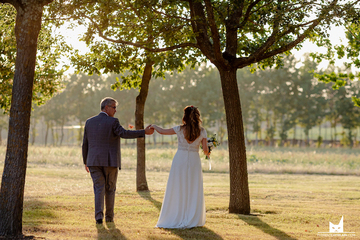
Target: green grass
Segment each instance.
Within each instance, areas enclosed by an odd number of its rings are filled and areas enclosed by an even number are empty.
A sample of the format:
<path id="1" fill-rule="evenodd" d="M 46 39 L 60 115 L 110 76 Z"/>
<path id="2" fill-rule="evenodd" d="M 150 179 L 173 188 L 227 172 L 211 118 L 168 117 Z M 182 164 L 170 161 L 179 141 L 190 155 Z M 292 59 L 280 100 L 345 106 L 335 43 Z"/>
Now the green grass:
<path id="1" fill-rule="evenodd" d="M 94 222 L 94 206 L 91 177 L 84 171 L 79 148 L 52 148 L 30 147 L 29 152 L 29 161 L 26 179 L 23 224 L 24 234 L 47 239 L 327 239 L 316 234 L 320 232 L 329 232 L 329 222 L 337 224 L 344 215 L 344 232 L 356 232 L 354 239 L 360 237 L 360 206 L 359 173 L 358 152 L 347 150 L 324 151 L 299 149 L 279 149 L 263 148 L 247 150 L 249 165 L 249 184 L 252 215 L 228 214 L 229 192 L 229 176 L 227 167 L 228 157 L 226 150 L 219 148 L 214 150 L 212 157 L 214 171 L 207 171 L 207 162 L 203 161 L 204 173 L 204 187 L 206 207 L 206 223 L 204 227 L 181 230 L 154 229 L 158 217 L 172 158 L 176 150 L 174 147 L 147 150 L 147 180 L 151 192 L 139 193 L 135 191 L 136 167 L 136 151 L 132 148 L 123 148 L 123 169 L 119 172 L 116 197 L 115 224 L 97 227 Z M 340 171 L 338 175 L 322 168 L 333 165 Z M 285 169 L 285 165 L 297 174 L 282 173 L 278 168 Z M 0 147 L 1 173 L 3 164 L 5 149 Z M 312 169 L 316 174 L 302 174 L 305 169 Z M 321 166 L 313 169 L 312 166 Z M 347 163 L 354 161 L 352 165 Z"/>

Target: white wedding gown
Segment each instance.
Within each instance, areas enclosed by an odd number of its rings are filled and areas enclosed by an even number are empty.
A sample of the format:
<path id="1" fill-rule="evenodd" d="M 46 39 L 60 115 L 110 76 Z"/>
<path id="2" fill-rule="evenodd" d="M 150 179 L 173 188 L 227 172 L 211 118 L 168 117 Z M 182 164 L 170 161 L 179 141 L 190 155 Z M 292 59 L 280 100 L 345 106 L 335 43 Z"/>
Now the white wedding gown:
<path id="1" fill-rule="evenodd" d="M 207 138 L 207 134 L 205 129 L 202 129 L 199 137 L 193 142 L 190 145 L 185 138 L 182 130 L 180 130 L 180 125 L 173 128 L 177 135 L 178 139 L 178 149 L 173 159 L 162 206 L 161 209 L 159 219 L 156 227 L 163 228 L 190 228 L 198 226 L 203 226 L 205 223 L 205 205 L 203 189 L 203 180 L 201 163 L 199 155 L 199 146 L 203 138 Z"/>

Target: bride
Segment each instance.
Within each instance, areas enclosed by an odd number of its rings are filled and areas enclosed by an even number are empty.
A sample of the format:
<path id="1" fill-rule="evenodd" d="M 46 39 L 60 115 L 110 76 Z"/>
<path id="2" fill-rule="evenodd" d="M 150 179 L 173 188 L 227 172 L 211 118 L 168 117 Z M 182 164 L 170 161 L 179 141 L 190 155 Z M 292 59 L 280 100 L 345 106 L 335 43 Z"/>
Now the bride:
<path id="1" fill-rule="evenodd" d="M 151 126 L 160 134 L 168 135 L 177 134 L 178 142 L 178 149 L 173 159 L 172 164 L 162 205 L 159 218 L 156 227 L 163 228 L 190 228 L 198 226 L 203 226 L 205 223 L 205 206 L 203 188 L 203 184 L 202 169 L 199 154 L 199 145 L 201 144 L 205 155 L 209 155 L 207 143 L 207 134 L 205 129 L 201 127 L 200 111 L 195 107 L 191 106 L 184 107 L 184 114 L 182 120 L 183 124 L 169 129 L 164 129 L 155 125 Z"/>

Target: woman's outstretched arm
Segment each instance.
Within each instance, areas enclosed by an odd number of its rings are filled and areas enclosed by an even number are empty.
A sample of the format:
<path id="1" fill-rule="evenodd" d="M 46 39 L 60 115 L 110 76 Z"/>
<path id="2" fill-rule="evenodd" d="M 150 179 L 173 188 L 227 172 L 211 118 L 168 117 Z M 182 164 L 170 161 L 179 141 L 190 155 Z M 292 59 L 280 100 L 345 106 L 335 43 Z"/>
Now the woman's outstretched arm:
<path id="1" fill-rule="evenodd" d="M 153 128 L 159 133 L 163 135 L 171 135 L 176 134 L 176 133 L 173 128 L 168 129 L 164 129 L 154 124 L 152 124 L 151 127 Z"/>

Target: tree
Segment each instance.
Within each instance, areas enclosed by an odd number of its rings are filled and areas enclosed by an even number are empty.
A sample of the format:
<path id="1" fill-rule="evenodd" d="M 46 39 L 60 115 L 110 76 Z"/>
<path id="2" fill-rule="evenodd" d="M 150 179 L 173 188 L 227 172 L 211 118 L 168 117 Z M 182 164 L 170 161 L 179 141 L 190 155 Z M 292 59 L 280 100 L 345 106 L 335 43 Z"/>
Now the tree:
<path id="1" fill-rule="evenodd" d="M 299 70 L 299 80 L 296 88 L 301 91 L 298 94 L 298 98 L 300 102 L 299 109 L 296 111 L 299 116 L 299 123 L 304 127 L 304 131 L 306 138 L 306 143 L 309 147 L 309 132 L 313 127 L 322 122 L 322 120 L 325 116 L 326 104 L 326 100 L 324 95 L 322 91 L 325 87 L 324 83 L 319 82 L 315 80 L 312 70 L 317 68 L 317 63 L 311 61 L 308 55 L 305 59 L 304 64 Z"/>
<path id="2" fill-rule="evenodd" d="M 38 48 L 36 56 L 36 63 L 32 101 L 38 105 L 45 103 L 55 92 L 62 88 L 61 77 L 66 69 L 66 66 L 59 68 L 59 60 L 62 53 L 68 51 L 69 47 L 65 44 L 62 36 L 53 36 L 54 27 L 50 25 L 50 21 L 45 21 L 39 34 Z M 0 7 L 0 85 L 0 91 L 2 94 L 0 98 L 0 107 L 8 112 L 10 108 L 13 82 L 15 69 L 16 50 L 15 27 L 16 10 L 10 4 L 2 4 Z"/>
<path id="3" fill-rule="evenodd" d="M 355 74 L 350 71 L 352 66 L 359 68 L 360 66 L 360 61 L 359 57 L 360 49 L 360 17 L 359 10 L 357 9 L 352 11 L 349 17 L 345 23 L 346 32 L 346 36 L 348 40 L 348 44 L 346 45 L 342 44 L 338 46 L 334 46 L 328 42 L 329 43 L 324 44 L 327 48 L 327 54 L 312 53 L 311 56 L 319 61 L 319 62 L 323 59 L 330 60 L 330 64 L 335 64 L 335 58 L 341 59 L 345 57 L 351 61 L 343 64 L 346 66 L 345 70 L 333 71 L 329 73 L 316 74 L 317 80 L 327 83 L 332 83 L 332 87 L 335 91 L 342 87 L 346 86 L 348 81 L 359 80 L 360 73 Z M 352 100 L 355 106 L 360 107 L 360 98 L 352 95 Z"/>
<path id="4" fill-rule="evenodd" d="M 326 2 L 320 1 L 304 1 L 300 2 L 284 1 L 233 1 L 187 0 L 176 4 L 172 1 L 166 2 L 162 1 L 152 7 L 154 12 L 171 17 L 183 23 L 185 29 L 194 33 L 187 38 L 209 60 L 215 65 L 220 74 L 227 121 L 229 145 L 230 165 L 230 192 L 229 213 L 250 214 L 250 199 L 249 195 L 245 143 L 240 98 L 236 78 L 236 70 L 257 63 L 260 68 L 274 65 L 281 66 L 281 53 L 288 53 L 291 49 L 300 47 L 303 40 L 307 38 L 320 41 L 326 38 L 326 30 L 332 23 L 337 22 L 339 16 L 347 16 L 347 11 L 359 1 L 348 1 L 343 4 L 335 0 Z M 167 9 L 175 5 L 180 9 L 176 16 L 169 14 Z M 187 9 L 189 14 L 182 11 L 183 7 Z"/>
<path id="5" fill-rule="evenodd" d="M 240 99 L 236 78 L 236 73 L 238 69 L 257 63 L 260 68 L 276 65 L 277 67 L 281 66 L 282 53 L 288 53 L 291 49 L 300 47 L 303 40 L 307 38 L 321 42 L 326 38 L 326 29 L 333 23 L 338 22 L 339 16 L 346 18 L 347 14 L 358 1 L 348 1 L 343 4 L 335 0 L 327 2 L 320 1 L 302 2 L 276 1 L 211 1 L 207 0 L 201 1 L 197 0 L 177 1 L 150 1 L 137 0 L 138 5 L 150 8 L 152 22 L 167 20 L 167 24 L 156 43 L 168 46 L 169 39 L 174 40 L 169 44 L 175 47 L 192 47 L 195 53 L 201 52 L 199 59 L 205 58 L 212 62 L 219 71 L 222 87 L 228 131 L 230 163 L 230 195 L 229 212 L 249 214 L 250 208 L 244 132 Z M 148 46 L 148 41 L 140 41 L 132 44 L 151 52 L 154 48 Z M 177 34 L 173 34 L 169 29 L 176 29 Z M 109 30 L 110 36 L 113 31 Z"/>
<path id="6" fill-rule="evenodd" d="M 17 12 L 16 19 L 15 31 L 17 51 L 16 53 L 15 72 L 13 80 L 10 115 L 8 137 L 7 148 L 0 192 L 0 229 L 0 236 L 12 236 L 17 237 L 22 235 L 22 215 L 27 156 L 31 108 L 32 104 L 33 90 L 38 37 L 41 27 L 41 22 L 44 5 L 48 4 L 52 0 L 31 0 L 27 1 L 5 0 L 1 0 L 0 3 L 8 3 L 14 6 Z"/>
<path id="7" fill-rule="evenodd" d="M 205 58 L 214 64 L 218 70 L 220 75 L 224 101 L 228 131 L 230 163 L 230 195 L 229 212 L 250 214 L 250 207 L 245 144 L 241 105 L 236 76 L 237 70 L 254 64 L 263 69 L 267 66 L 281 67 L 282 63 L 282 53 L 288 53 L 292 48 L 301 48 L 301 42 L 307 38 L 320 44 L 327 41 L 326 30 L 334 23 L 338 24 L 349 15 L 359 0 L 342 2 L 337 0 L 325 1 L 320 0 L 295 2 L 291 1 L 264 1 L 260 0 L 236 1 L 231 0 L 225 1 L 196 0 L 176 1 L 154 1 L 136 0 L 132 8 L 125 8 L 134 12 L 122 18 L 121 14 L 111 14 L 111 4 L 104 5 L 106 15 L 96 14 L 116 19 L 118 23 L 129 22 L 135 16 L 144 21 L 139 21 L 140 29 L 135 26 L 122 28 L 126 33 L 126 39 L 113 39 L 119 34 L 110 27 L 104 31 L 96 26 L 108 26 L 107 18 L 99 24 L 92 23 L 94 27 L 87 33 L 99 32 L 100 37 L 119 44 L 119 46 L 129 45 L 142 49 L 141 51 L 146 53 L 161 52 L 166 50 L 168 54 L 175 52 L 168 50 L 192 48 L 194 54 L 201 62 Z M 154 27 L 153 36 L 144 34 L 149 26 Z M 87 34 L 87 38 L 91 40 L 94 34 Z M 87 13 L 97 13 L 92 9 L 88 9 Z M 162 59 L 168 59 L 166 53 Z M 132 53 L 128 57 L 133 57 Z"/>
<path id="8" fill-rule="evenodd" d="M 164 76 L 165 71 L 184 68 L 184 57 L 189 62 L 197 60 L 189 54 L 187 50 L 181 47 L 188 45 L 176 45 L 178 40 L 173 40 L 173 36 L 184 38 L 181 33 L 177 32 L 177 28 L 168 28 L 177 23 L 173 20 L 170 24 L 167 18 L 162 17 L 152 12 L 147 1 L 143 2 L 131 1 L 80 1 L 71 2 L 59 1 L 59 5 L 54 5 L 54 12 L 62 15 L 66 15 L 79 23 L 87 25 L 87 31 L 84 35 L 83 39 L 90 48 L 90 53 L 83 56 L 76 53 L 73 58 L 73 62 L 79 70 L 84 71 L 90 74 L 95 73 L 99 74 L 111 72 L 116 73 L 124 73 L 126 69 L 131 73 L 127 76 L 123 76 L 122 81 L 119 80 L 112 86 L 113 90 L 127 88 L 139 88 L 139 94 L 136 99 L 135 124 L 136 129 L 144 129 L 144 114 L 145 104 L 148 93 L 148 86 L 152 76 Z M 145 139 L 141 138 L 137 140 L 137 176 L 136 185 L 137 191 L 149 191 L 145 174 Z M 164 44 L 167 47 L 160 47 L 160 42 Z M 168 37 L 159 40 L 162 35 Z M 100 40 L 95 38 L 98 33 Z M 139 46 L 144 50 L 138 50 Z"/>
<path id="9" fill-rule="evenodd" d="M 344 128 L 348 130 L 348 134 L 347 138 L 349 142 L 349 146 L 353 148 L 353 138 L 354 140 L 353 130 L 359 126 L 360 114 L 360 109 L 353 104 L 349 95 L 355 97 L 359 97 L 359 86 L 358 82 L 351 82 L 347 82 L 345 87 L 338 90 L 339 98 L 336 103 L 336 112 L 338 112 L 340 116 L 340 122 Z"/>

